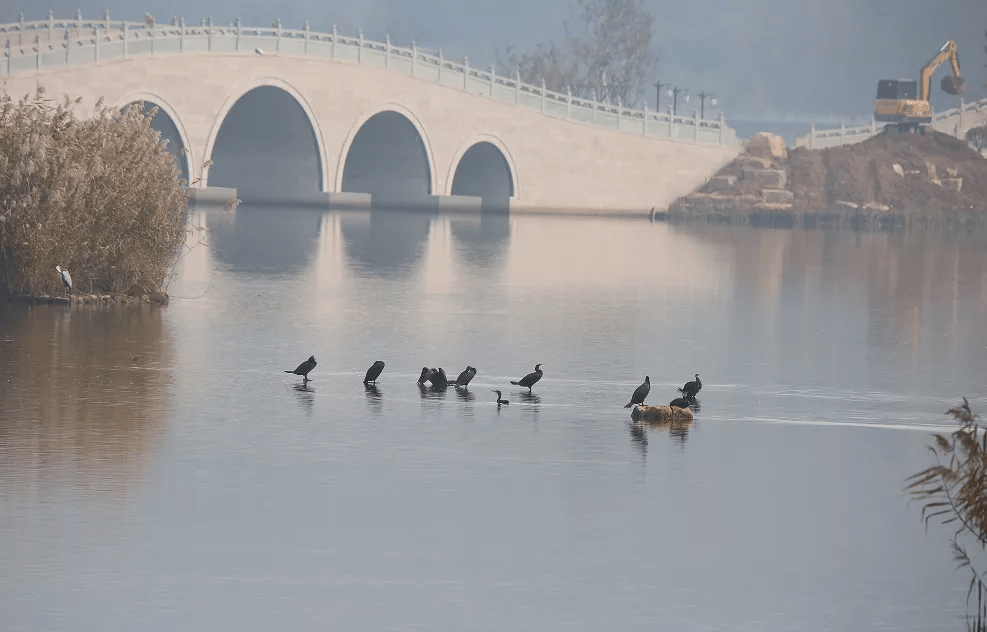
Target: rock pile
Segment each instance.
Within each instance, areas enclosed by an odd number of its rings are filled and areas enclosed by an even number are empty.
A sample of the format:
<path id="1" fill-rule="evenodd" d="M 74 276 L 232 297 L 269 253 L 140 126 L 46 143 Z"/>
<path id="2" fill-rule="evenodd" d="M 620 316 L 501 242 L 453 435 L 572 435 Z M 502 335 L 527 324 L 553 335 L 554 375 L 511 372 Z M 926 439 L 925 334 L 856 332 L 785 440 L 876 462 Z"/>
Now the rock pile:
<path id="1" fill-rule="evenodd" d="M 987 222 L 987 160 L 962 141 L 931 130 L 927 136 L 916 134 L 878 135 L 858 144 L 815 150 L 800 148 L 788 152 L 781 137 L 762 132 L 750 140 L 743 154 L 722 169 L 697 191 L 673 203 L 668 211 L 671 218 L 700 217 L 722 221 L 749 221 L 773 217 L 781 223 L 800 224 L 862 222 L 924 224 L 931 219 Z"/>

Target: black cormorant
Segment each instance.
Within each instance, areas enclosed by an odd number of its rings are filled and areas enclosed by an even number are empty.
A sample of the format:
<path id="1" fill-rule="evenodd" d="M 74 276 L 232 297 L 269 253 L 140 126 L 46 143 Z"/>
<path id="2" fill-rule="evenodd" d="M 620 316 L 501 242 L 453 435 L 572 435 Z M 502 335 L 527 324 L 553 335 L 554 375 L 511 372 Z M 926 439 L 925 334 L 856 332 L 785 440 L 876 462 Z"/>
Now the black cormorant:
<path id="1" fill-rule="evenodd" d="M 680 397 L 672 400 L 669 404 L 670 407 L 675 407 L 685 409 L 690 407 L 690 403 L 689 399 Z"/>
<path id="2" fill-rule="evenodd" d="M 428 367 L 423 367 L 419 378 L 417 382 L 419 385 L 423 385 L 429 380 L 430 372 Z"/>
<path id="3" fill-rule="evenodd" d="M 476 376 L 477 370 L 476 368 L 471 366 L 467 366 L 467 368 L 461 373 L 459 375 L 456 382 L 456 386 L 467 386 L 471 380 Z"/>
<path id="4" fill-rule="evenodd" d="M 542 378 L 543 372 L 541 368 L 542 364 L 536 364 L 534 372 L 528 374 L 519 381 L 511 381 L 511 384 L 529 388 L 529 394 L 531 391 L 532 386 Z"/>
<path id="5" fill-rule="evenodd" d="M 294 370 L 287 370 L 284 372 L 303 376 L 304 380 L 308 380 L 307 376 L 310 371 L 314 369 L 317 364 L 315 357 L 310 355 L 310 358 L 302 363 Z"/>
<path id="6" fill-rule="evenodd" d="M 496 403 L 499 405 L 507 405 L 510 403 L 509 400 L 502 399 L 502 394 L 500 390 L 493 390 L 491 391 L 497 394 L 497 398 Z"/>
<path id="7" fill-rule="evenodd" d="M 365 384 L 372 382 L 376 385 L 376 380 L 380 375 L 385 365 L 383 361 L 378 360 L 368 369 L 363 382 Z"/>
<path id="8" fill-rule="evenodd" d="M 430 369 L 428 380 L 431 382 L 433 388 L 440 389 L 445 389 L 448 385 L 448 380 L 443 368 L 439 367 L 438 369 Z"/>
<path id="9" fill-rule="evenodd" d="M 645 399 L 650 391 L 650 380 L 649 376 L 646 376 L 644 383 L 637 387 L 632 395 L 630 402 L 624 408 L 630 408 L 636 404 L 643 404 Z"/>
<path id="10" fill-rule="evenodd" d="M 694 381 L 687 382 L 679 391 L 686 397 L 695 397 L 702 388 L 702 383 L 699 378 L 699 374 L 697 373 Z"/>
<path id="11" fill-rule="evenodd" d="M 56 272 L 58 272 L 66 292 L 71 293 L 72 289 L 72 279 L 70 274 L 68 270 L 64 269 L 57 265 L 56 266 Z"/>

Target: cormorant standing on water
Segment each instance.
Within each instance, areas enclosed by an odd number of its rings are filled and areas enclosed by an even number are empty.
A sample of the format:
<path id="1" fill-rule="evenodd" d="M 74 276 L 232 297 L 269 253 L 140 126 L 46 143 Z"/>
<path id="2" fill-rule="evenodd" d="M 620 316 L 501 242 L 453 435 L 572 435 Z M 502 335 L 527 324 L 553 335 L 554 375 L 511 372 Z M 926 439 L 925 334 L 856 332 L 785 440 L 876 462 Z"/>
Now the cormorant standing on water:
<path id="1" fill-rule="evenodd" d="M 702 383 L 697 372 L 694 381 L 687 382 L 681 389 L 679 389 L 685 398 L 693 397 L 694 398 L 702 388 Z"/>
<path id="2" fill-rule="evenodd" d="M 681 397 L 672 400 L 669 404 L 670 407 L 675 407 L 685 409 L 690 407 L 690 400 L 686 398 Z"/>
<path id="3" fill-rule="evenodd" d="M 461 373 L 459 375 L 456 382 L 456 386 L 461 386 L 466 387 L 476 374 L 477 372 L 477 368 L 471 366 L 467 366 L 467 368 Z"/>
<path id="4" fill-rule="evenodd" d="M 503 404 L 503 405 L 507 405 L 510 403 L 509 400 L 502 399 L 502 394 L 500 390 L 493 390 L 491 391 L 497 394 L 497 398 L 496 402 L 499 406 Z"/>
<path id="5" fill-rule="evenodd" d="M 636 388 L 629 403 L 624 408 L 630 408 L 636 404 L 643 404 L 645 399 L 650 391 L 650 379 L 647 375 L 644 382 Z"/>
<path id="6" fill-rule="evenodd" d="M 430 373 L 428 367 L 423 367 L 419 378 L 417 382 L 420 385 L 424 385 L 429 379 Z"/>
<path id="7" fill-rule="evenodd" d="M 428 379 L 431 383 L 433 388 L 440 389 L 445 389 L 448 385 L 448 380 L 445 372 L 443 368 L 439 367 L 440 368 L 430 370 Z"/>
<path id="8" fill-rule="evenodd" d="M 363 383 L 365 384 L 372 382 L 376 385 L 376 380 L 380 375 L 385 365 L 386 364 L 382 361 L 377 360 L 368 370 Z"/>
<path id="9" fill-rule="evenodd" d="M 303 376 L 306 382 L 308 380 L 307 376 L 310 371 L 314 369 L 317 364 L 315 357 L 310 355 L 310 358 L 302 363 L 294 370 L 287 370 L 284 372 Z"/>
<path id="10" fill-rule="evenodd" d="M 519 381 L 511 381 L 511 384 L 529 388 L 528 389 L 530 394 L 532 386 L 542 378 L 543 372 L 541 368 L 542 364 L 536 364 L 534 372 L 527 375 Z"/>

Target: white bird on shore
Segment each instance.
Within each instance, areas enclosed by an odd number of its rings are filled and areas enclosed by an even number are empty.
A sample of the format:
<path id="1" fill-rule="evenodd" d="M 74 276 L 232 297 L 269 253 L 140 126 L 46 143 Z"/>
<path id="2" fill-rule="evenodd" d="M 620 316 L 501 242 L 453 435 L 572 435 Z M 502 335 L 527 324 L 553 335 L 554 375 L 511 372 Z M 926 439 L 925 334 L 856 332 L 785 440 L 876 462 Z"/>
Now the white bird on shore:
<path id="1" fill-rule="evenodd" d="M 70 274 L 68 270 L 62 269 L 60 266 L 56 265 L 56 270 L 59 274 L 62 282 L 67 293 L 72 291 L 72 279 Z"/>

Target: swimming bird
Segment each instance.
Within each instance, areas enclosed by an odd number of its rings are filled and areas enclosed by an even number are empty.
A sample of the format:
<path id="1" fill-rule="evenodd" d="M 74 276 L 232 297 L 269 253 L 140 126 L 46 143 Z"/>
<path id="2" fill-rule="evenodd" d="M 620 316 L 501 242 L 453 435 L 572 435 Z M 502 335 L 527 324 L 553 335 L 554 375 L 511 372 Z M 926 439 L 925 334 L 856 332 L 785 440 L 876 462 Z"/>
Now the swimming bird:
<path id="1" fill-rule="evenodd" d="M 57 265 L 56 266 L 56 272 L 59 273 L 61 280 L 66 291 L 70 293 L 72 290 L 72 279 L 70 274 L 68 270 L 64 269 Z"/>
<path id="2" fill-rule="evenodd" d="M 385 365 L 383 361 L 378 360 L 368 369 L 363 382 L 365 384 L 372 382 L 376 385 L 376 380 L 380 375 Z"/>
<path id="3" fill-rule="evenodd" d="M 417 382 L 420 385 L 424 385 L 429 379 L 430 372 L 428 367 L 423 367 L 419 378 Z"/>
<path id="4" fill-rule="evenodd" d="M 471 366 L 467 366 L 467 368 L 462 372 L 459 375 L 456 382 L 456 386 L 467 386 L 471 380 L 476 376 L 477 370 L 476 368 Z"/>
<path id="5" fill-rule="evenodd" d="M 649 376 L 646 376 L 644 383 L 637 387 L 632 395 L 630 402 L 624 408 L 630 408 L 636 404 L 643 404 L 645 399 L 650 391 L 650 380 Z"/>
<path id="6" fill-rule="evenodd" d="M 306 381 L 308 380 L 307 376 L 310 371 L 314 369 L 317 364 L 315 357 L 310 355 L 310 358 L 302 363 L 294 370 L 287 370 L 284 372 L 303 376 Z"/>
<path id="7" fill-rule="evenodd" d="M 529 388 L 529 394 L 531 391 L 532 386 L 542 378 L 543 372 L 541 368 L 542 364 L 536 364 L 534 372 L 527 375 L 519 381 L 511 381 L 511 384 Z"/>
<path id="8" fill-rule="evenodd" d="M 670 407 L 675 407 L 684 409 L 689 408 L 690 402 L 688 399 L 680 397 L 672 400 L 669 404 Z"/>
<path id="9" fill-rule="evenodd" d="M 498 405 L 507 405 L 510 403 L 509 400 L 502 399 L 502 394 L 500 390 L 493 390 L 491 391 L 497 394 L 497 398 L 496 402 Z"/>
<path id="10" fill-rule="evenodd" d="M 702 383 L 699 378 L 699 374 L 697 373 L 694 381 L 687 382 L 679 391 L 686 397 L 695 397 L 702 388 Z"/>

